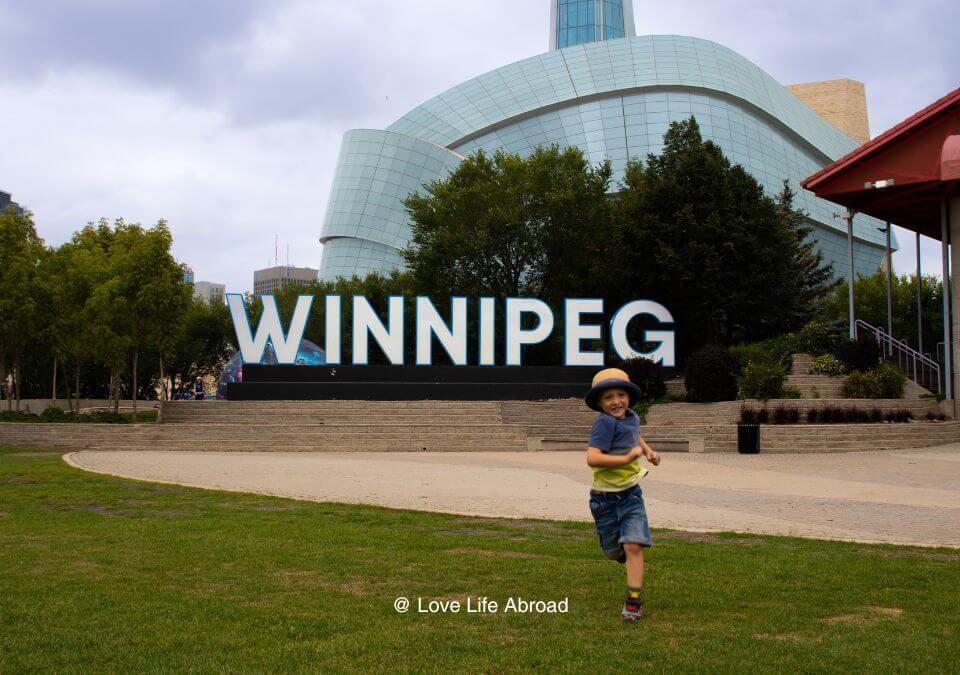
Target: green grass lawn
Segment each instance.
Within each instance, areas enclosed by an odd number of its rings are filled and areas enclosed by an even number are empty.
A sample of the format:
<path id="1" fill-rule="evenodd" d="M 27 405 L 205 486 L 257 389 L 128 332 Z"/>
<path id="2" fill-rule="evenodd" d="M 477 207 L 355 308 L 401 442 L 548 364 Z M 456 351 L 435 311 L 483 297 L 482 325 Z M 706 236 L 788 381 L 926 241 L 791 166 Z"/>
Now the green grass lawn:
<path id="1" fill-rule="evenodd" d="M 184 488 L 99 476 L 67 467 L 57 452 L 0 448 L 0 671 L 340 671 L 513 671 L 535 669 L 590 672 L 636 669 L 707 672 L 752 670 L 957 672 L 960 668 L 960 551 L 865 545 L 773 537 L 699 535 L 655 530 L 655 546 L 648 555 L 647 615 L 641 624 L 623 625 L 617 620 L 624 584 L 622 568 L 601 558 L 589 524 L 500 520 L 307 502 Z M 398 614 L 393 607 L 396 597 L 451 600 L 484 595 L 503 604 L 509 597 L 570 601 L 568 614 Z"/>

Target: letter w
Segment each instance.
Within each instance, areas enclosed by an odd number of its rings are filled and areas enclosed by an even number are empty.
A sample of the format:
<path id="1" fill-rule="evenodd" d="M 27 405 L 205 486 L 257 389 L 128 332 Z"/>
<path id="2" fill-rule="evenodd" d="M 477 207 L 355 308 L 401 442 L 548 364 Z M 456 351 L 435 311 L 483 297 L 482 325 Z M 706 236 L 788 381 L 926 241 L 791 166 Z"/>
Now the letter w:
<path id="1" fill-rule="evenodd" d="M 227 294 L 227 299 L 244 363 L 260 363 L 268 341 L 272 343 L 280 364 L 294 364 L 305 329 L 313 299 L 309 294 L 299 296 L 295 307 L 288 335 L 284 334 L 274 295 L 262 295 L 263 312 L 254 338 L 251 331 L 243 300 L 243 296 L 239 294 Z"/>

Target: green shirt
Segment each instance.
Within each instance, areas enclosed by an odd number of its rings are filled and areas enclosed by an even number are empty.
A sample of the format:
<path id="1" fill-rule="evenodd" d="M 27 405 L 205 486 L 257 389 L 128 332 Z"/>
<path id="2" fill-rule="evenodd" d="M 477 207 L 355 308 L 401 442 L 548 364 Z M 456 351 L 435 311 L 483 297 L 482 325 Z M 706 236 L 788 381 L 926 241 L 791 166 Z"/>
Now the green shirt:
<path id="1" fill-rule="evenodd" d="M 594 423 L 588 445 L 599 449 L 606 454 L 622 456 L 627 455 L 639 442 L 639 418 L 633 411 L 628 409 L 624 419 L 615 418 L 605 413 L 599 414 Z M 634 485 L 649 472 L 640 466 L 640 459 L 638 458 L 625 465 L 614 467 L 592 467 L 594 490 L 608 492 L 619 492 L 627 489 Z"/>

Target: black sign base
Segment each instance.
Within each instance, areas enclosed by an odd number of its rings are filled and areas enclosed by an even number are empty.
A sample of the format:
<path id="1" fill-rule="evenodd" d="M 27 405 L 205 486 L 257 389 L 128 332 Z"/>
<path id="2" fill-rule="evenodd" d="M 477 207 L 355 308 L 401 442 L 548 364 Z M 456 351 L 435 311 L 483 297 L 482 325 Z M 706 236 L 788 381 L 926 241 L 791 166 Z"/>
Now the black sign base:
<path id="1" fill-rule="evenodd" d="M 243 367 L 244 382 L 228 384 L 226 396 L 229 400 L 376 400 L 380 401 L 425 400 L 475 401 L 482 400 L 535 400 L 583 397 L 590 387 L 593 375 L 600 369 L 595 367 L 462 367 L 440 366 L 407 367 L 397 366 L 307 366 L 258 365 L 248 364 Z"/>

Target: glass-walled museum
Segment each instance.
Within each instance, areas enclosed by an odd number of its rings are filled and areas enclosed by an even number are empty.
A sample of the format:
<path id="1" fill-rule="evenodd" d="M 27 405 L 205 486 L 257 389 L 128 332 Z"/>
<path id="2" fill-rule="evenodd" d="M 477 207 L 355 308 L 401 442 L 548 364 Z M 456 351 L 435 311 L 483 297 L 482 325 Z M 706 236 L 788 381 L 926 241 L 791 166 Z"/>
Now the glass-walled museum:
<path id="1" fill-rule="evenodd" d="M 670 122 L 696 116 L 703 136 L 719 145 L 730 160 L 744 166 L 772 196 L 780 191 L 786 178 L 798 193 L 796 205 L 807 212 L 825 259 L 844 277 L 848 266 L 845 224 L 835 216 L 837 207 L 799 188 L 800 181 L 860 145 L 831 125 L 760 68 L 726 47 L 706 40 L 681 36 L 633 36 L 631 3 L 590 0 L 553 0 L 552 42 L 571 41 L 571 19 L 576 7 L 576 40 L 580 39 L 581 6 L 585 6 L 594 39 L 510 64 L 460 84 L 419 105 L 384 130 L 353 130 L 344 135 L 322 231 L 323 248 L 320 275 L 323 279 L 390 271 L 402 265 L 399 250 L 407 245 L 411 231 L 402 200 L 426 182 L 446 177 L 467 155 L 479 149 L 529 155 L 537 145 L 579 146 L 591 162 L 612 161 L 614 185 L 622 179 L 627 160 L 661 152 L 663 136 Z M 871 274 L 883 260 L 885 240 L 878 220 L 857 216 L 854 224 L 856 273 Z M 595 39 L 608 17 L 617 11 L 628 36 L 616 39 Z"/>

